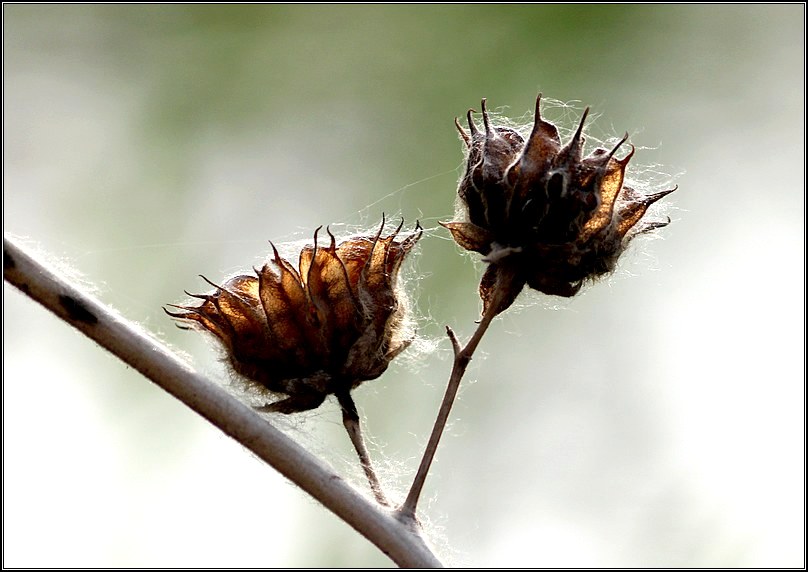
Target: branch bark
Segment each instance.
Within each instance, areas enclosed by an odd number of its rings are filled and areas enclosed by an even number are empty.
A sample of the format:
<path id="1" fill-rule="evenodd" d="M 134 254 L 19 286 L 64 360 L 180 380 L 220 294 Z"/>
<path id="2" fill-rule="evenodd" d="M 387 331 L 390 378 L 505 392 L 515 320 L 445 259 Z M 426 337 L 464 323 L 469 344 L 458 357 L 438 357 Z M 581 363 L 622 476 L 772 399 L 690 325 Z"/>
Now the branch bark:
<path id="1" fill-rule="evenodd" d="M 4 236 L 3 255 L 4 279 L 12 285 L 93 340 L 198 413 L 228 435 L 250 450 L 313 497 L 375 545 L 401 567 L 441 567 L 441 563 L 425 542 L 415 522 L 401 519 L 395 513 L 385 510 L 364 497 L 326 465 L 273 426 L 256 412 L 192 369 L 161 342 L 96 299 L 44 263 L 37 260 L 12 238 Z"/>

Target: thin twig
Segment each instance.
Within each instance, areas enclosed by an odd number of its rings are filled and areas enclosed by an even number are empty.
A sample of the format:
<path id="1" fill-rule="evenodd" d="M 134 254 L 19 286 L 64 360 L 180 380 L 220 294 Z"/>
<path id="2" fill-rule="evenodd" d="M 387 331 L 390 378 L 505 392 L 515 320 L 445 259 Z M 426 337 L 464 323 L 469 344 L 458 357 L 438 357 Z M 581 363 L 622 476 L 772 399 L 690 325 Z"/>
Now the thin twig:
<path id="1" fill-rule="evenodd" d="M 21 244 L 4 235 L 3 259 L 5 280 L 92 339 L 184 403 L 269 464 L 304 490 L 373 543 L 398 565 L 404 567 L 440 567 L 441 563 L 425 543 L 416 526 L 396 519 L 394 515 L 365 498 L 323 463 L 274 427 L 253 410 L 189 367 L 160 342 L 27 253 Z"/>
<path id="2" fill-rule="evenodd" d="M 452 344 L 454 353 L 454 361 L 446 391 L 422 459 L 405 502 L 397 510 L 398 517 L 405 521 L 417 521 L 416 516 L 417 505 L 427 476 L 454 402 L 463 376 L 474 352 L 493 319 L 497 314 L 498 303 L 491 303 L 465 347 L 461 349 L 460 344 L 453 330 L 447 326 L 446 330 Z"/>
<path id="3" fill-rule="evenodd" d="M 348 390 L 336 394 L 339 403 L 342 409 L 343 415 L 343 424 L 356 451 L 360 461 L 360 464 L 368 480 L 372 492 L 376 500 L 383 506 L 391 506 L 385 495 L 371 462 L 369 454 L 365 445 L 360 426 L 360 420 L 355 403 Z"/>

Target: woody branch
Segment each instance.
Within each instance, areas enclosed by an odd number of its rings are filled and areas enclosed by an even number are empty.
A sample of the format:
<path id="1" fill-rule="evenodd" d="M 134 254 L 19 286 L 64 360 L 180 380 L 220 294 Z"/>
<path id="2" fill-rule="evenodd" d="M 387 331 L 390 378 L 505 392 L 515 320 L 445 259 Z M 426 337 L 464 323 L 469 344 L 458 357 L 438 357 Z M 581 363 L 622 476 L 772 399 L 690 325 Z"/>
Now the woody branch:
<path id="1" fill-rule="evenodd" d="M 77 285 L 33 257 L 14 239 L 4 235 L 3 257 L 4 280 L 109 351 L 195 411 L 295 483 L 374 544 L 401 567 L 441 567 L 440 561 L 425 543 L 416 528 L 395 518 L 392 514 L 365 498 L 322 462 L 286 436 L 249 407 L 243 404 L 187 365 L 161 342 L 84 291 Z"/>

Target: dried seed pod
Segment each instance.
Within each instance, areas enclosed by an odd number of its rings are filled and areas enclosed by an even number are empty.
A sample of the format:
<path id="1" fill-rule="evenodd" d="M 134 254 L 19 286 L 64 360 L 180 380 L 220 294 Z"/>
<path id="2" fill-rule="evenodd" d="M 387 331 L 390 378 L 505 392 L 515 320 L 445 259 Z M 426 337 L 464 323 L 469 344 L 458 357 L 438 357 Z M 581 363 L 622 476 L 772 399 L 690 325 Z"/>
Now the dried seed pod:
<path id="1" fill-rule="evenodd" d="M 217 289 L 211 294 L 190 295 L 203 301 L 197 306 L 175 306 L 179 311 L 169 313 L 172 317 L 212 333 L 224 346 L 233 369 L 238 373 L 286 397 L 262 409 L 287 413 L 317 408 L 330 393 L 345 399 L 344 408 L 354 409 L 347 394 L 364 381 L 376 378 L 384 372 L 391 360 L 412 342 L 412 333 L 405 326 L 405 306 L 399 300 L 398 275 L 401 264 L 422 235 L 420 225 L 409 235 L 400 238 L 401 226 L 383 238 L 384 221 L 375 236 L 355 236 L 339 243 L 327 228 L 331 243 L 326 246 L 319 244 L 317 230 L 312 244 L 302 248 L 297 269 L 273 247 L 273 259 L 252 275 L 235 276 L 220 286 L 208 282 Z"/>
<path id="2" fill-rule="evenodd" d="M 495 314 L 508 309 L 525 285 L 546 294 L 570 297 L 579 291 L 584 281 L 610 272 L 629 241 L 638 234 L 667 225 L 670 221 L 642 221 L 649 206 L 675 189 L 644 196 L 624 184 L 625 171 L 635 149 L 619 160 L 614 156 L 627 139 L 628 134 L 611 150 L 600 148 L 583 157 L 583 128 L 589 109 L 585 110 L 579 126 L 569 143 L 562 145 L 557 127 L 542 118 L 540 111 L 541 93 L 537 99 L 533 129 L 526 140 L 512 128 L 493 126 L 486 108 L 486 101 L 482 99 L 483 132 L 474 123 L 471 109 L 467 114 L 469 133 L 454 120 L 468 152 L 466 170 L 459 184 L 458 195 L 466 213 L 466 220 L 443 223 L 460 247 L 483 254 L 488 266 L 481 280 L 480 291 L 484 313 L 490 308 Z"/>

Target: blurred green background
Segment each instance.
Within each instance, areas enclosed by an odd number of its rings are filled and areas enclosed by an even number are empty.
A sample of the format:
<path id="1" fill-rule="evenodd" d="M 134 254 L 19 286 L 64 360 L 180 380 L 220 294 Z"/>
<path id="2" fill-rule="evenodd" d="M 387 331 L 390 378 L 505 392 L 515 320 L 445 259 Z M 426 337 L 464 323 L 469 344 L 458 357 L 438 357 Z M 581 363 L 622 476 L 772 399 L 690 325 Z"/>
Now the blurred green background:
<path id="1" fill-rule="evenodd" d="M 538 90 L 579 109 L 548 108 L 548 116 L 572 128 L 585 104 L 601 115 L 589 131 L 602 139 L 629 131 L 639 150 L 631 166 L 660 164 L 681 188 L 665 202 L 674 221 L 657 240 L 636 241 L 615 275 L 568 302 L 530 294 L 495 324 L 474 360 L 425 491 L 424 509 L 433 541 L 448 563 L 477 566 L 804 567 L 805 147 L 804 6 L 110 6 L 4 5 L 4 229 L 79 272 L 104 300 L 178 348 L 198 368 L 224 383 L 228 374 L 205 339 L 176 329 L 160 308 L 204 287 L 197 273 L 215 279 L 260 263 L 271 241 L 302 240 L 323 223 L 343 234 L 377 225 L 383 211 L 429 228 L 408 274 L 424 339 L 438 348 L 400 361 L 356 393 L 386 485 L 403 495 L 419 458 L 451 367 L 444 323 L 466 339 L 480 310 L 476 288 L 482 265 L 459 251 L 435 221 L 451 219 L 462 152 L 451 120 L 484 98 L 512 118 L 531 110 Z M 6 285 L 3 300 L 3 423 L 4 565 L 12 567 L 203 566 L 387 566 L 391 562 L 361 537 L 197 416 Z M 363 486 L 333 403 L 312 414 L 281 421 L 293 435 Z"/>

